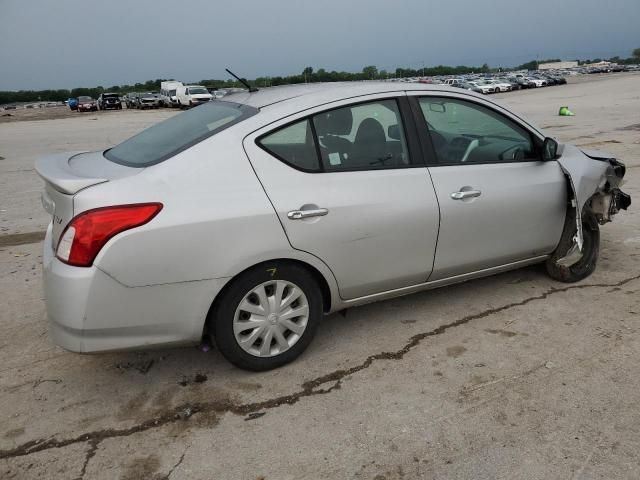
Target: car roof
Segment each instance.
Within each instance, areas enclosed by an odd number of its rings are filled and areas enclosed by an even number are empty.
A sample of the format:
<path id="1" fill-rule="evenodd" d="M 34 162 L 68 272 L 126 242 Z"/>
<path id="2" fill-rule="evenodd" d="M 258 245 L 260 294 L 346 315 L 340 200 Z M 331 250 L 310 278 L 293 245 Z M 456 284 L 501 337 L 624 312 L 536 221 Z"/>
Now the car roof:
<path id="1" fill-rule="evenodd" d="M 243 92 L 231 93 L 225 96 L 223 100 L 244 104 L 261 109 L 276 104 L 289 103 L 295 100 L 297 105 L 303 104 L 309 107 L 359 96 L 380 93 L 410 91 L 444 91 L 457 93 L 459 89 L 439 84 L 407 83 L 372 81 L 334 82 L 288 85 L 264 88 L 254 92 Z"/>

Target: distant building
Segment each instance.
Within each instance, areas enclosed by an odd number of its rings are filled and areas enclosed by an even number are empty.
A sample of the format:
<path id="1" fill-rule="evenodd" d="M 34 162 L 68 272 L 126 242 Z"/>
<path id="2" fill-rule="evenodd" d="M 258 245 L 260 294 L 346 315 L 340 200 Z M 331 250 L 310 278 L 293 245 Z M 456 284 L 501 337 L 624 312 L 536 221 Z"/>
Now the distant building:
<path id="1" fill-rule="evenodd" d="M 586 64 L 581 65 L 586 68 L 595 67 L 597 68 L 608 67 L 615 65 L 614 63 L 606 61 L 602 61 L 594 63 Z"/>
<path id="2" fill-rule="evenodd" d="M 540 70 L 563 69 L 573 68 L 578 67 L 578 61 L 563 61 L 561 62 L 556 62 L 539 64 L 538 69 Z"/>

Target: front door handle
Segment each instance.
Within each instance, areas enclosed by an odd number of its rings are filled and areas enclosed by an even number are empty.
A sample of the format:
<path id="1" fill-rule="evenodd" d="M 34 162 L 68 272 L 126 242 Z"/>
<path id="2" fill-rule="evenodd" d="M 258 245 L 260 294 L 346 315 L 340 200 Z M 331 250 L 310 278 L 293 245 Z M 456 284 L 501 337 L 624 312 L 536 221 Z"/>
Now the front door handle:
<path id="1" fill-rule="evenodd" d="M 451 193 L 451 198 L 455 200 L 460 200 L 468 198 L 478 197 L 482 194 L 480 190 L 469 190 L 467 191 L 459 191 Z"/>
<path id="2" fill-rule="evenodd" d="M 329 211 L 325 208 L 317 208 L 319 209 L 305 210 L 296 210 L 288 212 L 287 217 L 292 220 L 296 220 L 308 218 L 312 217 L 323 216 L 327 215 Z"/>

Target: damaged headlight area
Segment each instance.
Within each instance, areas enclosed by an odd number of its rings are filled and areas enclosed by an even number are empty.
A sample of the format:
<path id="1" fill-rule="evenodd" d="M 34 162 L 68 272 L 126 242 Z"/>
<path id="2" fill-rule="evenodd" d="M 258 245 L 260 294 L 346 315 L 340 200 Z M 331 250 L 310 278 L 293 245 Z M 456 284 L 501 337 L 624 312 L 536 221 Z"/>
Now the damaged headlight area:
<path id="1" fill-rule="evenodd" d="M 615 159 L 606 159 L 610 166 L 607 170 L 604 184 L 601 189 L 590 198 L 590 209 L 597 219 L 598 223 L 602 225 L 612 220 L 612 216 L 616 214 L 621 210 L 627 210 L 631 203 L 631 197 L 618 188 L 622 183 L 626 170 L 625 164 Z"/>

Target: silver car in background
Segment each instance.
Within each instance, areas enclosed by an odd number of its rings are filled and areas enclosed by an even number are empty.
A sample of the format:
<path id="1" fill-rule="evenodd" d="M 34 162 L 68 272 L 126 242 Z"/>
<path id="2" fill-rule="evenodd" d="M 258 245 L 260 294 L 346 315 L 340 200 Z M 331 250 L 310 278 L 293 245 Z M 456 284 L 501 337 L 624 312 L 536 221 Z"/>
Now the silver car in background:
<path id="1" fill-rule="evenodd" d="M 599 227 L 631 202 L 619 188 L 625 166 L 608 155 L 558 144 L 521 117 L 473 92 L 441 86 L 368 82 L 287 86 L 229 95 L 171 118 L 106 151 L 59 154 L 38 160 L 36 169 L 45 182 L 42 202 L 52 219 L 44 244 L 44 284 L 47 312 L 54 341 L 70 351 L 91 352 L 198 342 L 209 336 L 228 360 L 245 369 L 267 370 L 295 359 L 309 344 L 323 314 L 374 301 L 455 283 L 544 261 L 551 277 L 564 282 L 580 281 L 594 271 L 599 249 Z"/>

